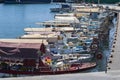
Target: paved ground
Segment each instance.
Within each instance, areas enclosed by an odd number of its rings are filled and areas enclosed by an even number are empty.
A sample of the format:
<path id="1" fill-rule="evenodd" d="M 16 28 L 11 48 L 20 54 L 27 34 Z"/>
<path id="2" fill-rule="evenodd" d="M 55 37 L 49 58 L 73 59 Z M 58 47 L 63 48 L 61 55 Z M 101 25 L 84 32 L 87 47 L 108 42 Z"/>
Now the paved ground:
<path id="1" fill-rule="evenodd" d="M 120 70 L 118 71 L 110 71 L 106 74 L 105 72 L 100 72 L 88 73 L 84 73 L 70 74 L 58 75 L 54 75 L 42 76 L 38 76 L 26 77 L 12 78 L 6 78 L 0 79 L 1 80 L 120 80 L 119 77 L 120 79 Z"/>
<path id="2" fill-rule="evenodd" d="M 118 18 L 118 24 L 116 32 L 117 30 L 117 34 L 115 34 L 116 41 L 115 39 L 114 42 L 116 42 L 112 45 L 115 46 L 112 50 L 114 51 L 111 53 L 113 56 L 114 57 L 109 59 L 111 60 L 108 60 L 112 62 L 108 63 L 108 68 L 111 68 L 107 70 L 120 70 L 120 33 L 119 35 L 120 29 L 120 12 Z"/>

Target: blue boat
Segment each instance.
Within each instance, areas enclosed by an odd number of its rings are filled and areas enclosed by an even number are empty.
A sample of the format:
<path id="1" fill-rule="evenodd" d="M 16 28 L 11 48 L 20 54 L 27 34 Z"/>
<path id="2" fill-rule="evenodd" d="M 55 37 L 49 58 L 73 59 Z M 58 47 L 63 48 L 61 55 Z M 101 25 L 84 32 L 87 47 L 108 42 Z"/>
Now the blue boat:
<path id="1" fill-rule="evenodd" d="M 51 3 L 51 1 L 56 2 L 65 2 L 65 0 L 4 0 L 4 3 Z"/>

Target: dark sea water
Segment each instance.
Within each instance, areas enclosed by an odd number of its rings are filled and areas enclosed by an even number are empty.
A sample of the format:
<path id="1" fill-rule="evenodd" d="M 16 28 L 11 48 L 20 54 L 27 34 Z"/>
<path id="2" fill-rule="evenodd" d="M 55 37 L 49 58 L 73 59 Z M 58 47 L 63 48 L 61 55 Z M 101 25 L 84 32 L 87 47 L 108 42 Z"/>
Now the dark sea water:
<path id="1" fill-rule="evenodd" d="M 52 13 L 50 13 L 50 8 L 56 7 L 58 5 L 54 4 L 0 4 L 0 38 L 15 38 L 20 36 L 24 34 L 23 28 L 24 29 L 26 27 L 40 27 L 40 25 L 37 25 L 34 23 L 38 22 L 42 22 L 48 20 L 50 20 L 54 18 L 54 14 Z"/>

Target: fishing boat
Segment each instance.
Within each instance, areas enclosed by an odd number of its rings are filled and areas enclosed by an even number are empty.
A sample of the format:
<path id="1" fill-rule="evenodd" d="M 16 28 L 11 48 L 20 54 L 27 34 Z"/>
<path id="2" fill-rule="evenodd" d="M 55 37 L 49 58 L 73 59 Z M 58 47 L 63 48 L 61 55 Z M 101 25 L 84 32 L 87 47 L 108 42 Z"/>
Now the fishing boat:
<path id="1" fill-rule="evenodd" d="M 55 35 L 60 35 L 61 30 L 62 31 L 67 32 L 73 32 L 75 30 L 74 27 L 73 28 L 71 24 L 79 24 L 79 20 L 75 17 L 73 13 L 66 13 L 64 14 L 56 14 L 54 18 L 56 19 L 48 21 L 41 22 L 37 22 L 36 24 L 44 26 L 41 28 L 25 28 L 24 30 L 27 35 L 22 36 L 19 38 L 31 38 L 29 37 L 33 38 L 37 38 L 35 37 L 40 38 L 41 36 L 41 39 L 44 34 L 44 37 L 48 38 L 50 34 L 51 36 L 52 34 Z"/>
<path id="2" fill-rule="evenodd" d="M 9 40 L 5 39 L 7 40 L 0 40 L 0 73 L 11 74 L 28 75 L 53 75 L 58 74 L 73 73 L 80 72 L 84 70 L 90 69 L 96 67 L 96 63 L 94 62 L 88 62 L 84 63 L 80 62 L 75 63 L 67 62 L 68 61 L 63 59 L 62 61 L 54 59 L 55 57 L 52 55 L 50 53 L 46 48 L 47 48 L 43 41 L 42 42 L 32 41 L 28 43 L 23 41 L 26 41 L 24 40 L 19 39 L 15 40 Z M 34 42 L 36 43 L 33 43 Z"/>
<path id="3" fill-rule="evenodd" d="M 65 3 L 63 4 L 64 3 L 60 4 L 60 7 L 54 8 L 50 8 L 50 11 L 53 12 L 70 12 L 71 10 L 71 8 L 70 4 Z"/>

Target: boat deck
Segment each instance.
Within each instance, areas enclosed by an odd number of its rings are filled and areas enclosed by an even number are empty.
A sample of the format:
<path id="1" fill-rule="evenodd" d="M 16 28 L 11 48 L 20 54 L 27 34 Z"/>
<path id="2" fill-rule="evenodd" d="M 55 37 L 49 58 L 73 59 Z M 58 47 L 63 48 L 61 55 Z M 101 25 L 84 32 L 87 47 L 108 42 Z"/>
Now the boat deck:
<path id="1" fill-rule="evenodd" d="M 18 37 L 21 39 L 46 39 L 47 42 L 47 40 L 51 42 L 53 39 L 53 41 L 57 41 L 58 37 L 58 36 L 53 34 L 49 35 L 45 35 L 35 34 L 28 34 L 30 35 L 25 35 Z"/>
<path id="2" fill-rule="evenodd" d="M 0 39 L 0 42 L 4 42 L 17 43 L 42 43 L 42 42 L 47 45 L 48 44 L 46 40 L 47 39 Z"/>
<path id="3" fill-rule="evenodd" d="M 81 63 L 83 64 L 79 63 L 80 64 L 73 63 L 75 64 L 71 64 L 71 66 L 65 66 L 55 67 L 53 68 L 49 66 L 47 67 L 40 67 L 36 70 L 37 69 L 31 69 L 33 68 L 26 70 L 14 70 L 16 69 L 12 70 L 5 70 L 0 68 L 0 71 L 1 73 L 12 74 L 27 75 L 53 75 L 62 74 L 75 73 L 80 72 L 84 70 L 92 69 L 92 68 L 96 67 L 96 63 Z M 24 67 L 23 65 L 22 67 Z"/>
<path id="4" fill-rule="evenodd" d="M 58 31 L 73 31 L 75 29 L 72 27 L 57 27 L 55 28 L 25 28 L 24 31 L 27 32 L 34 32 L 32 33 L 36 32 L 40 32 L 43 33 L 41 32 L 45 33 L 44 32 L 48 33 L 46 32 L 56 33 L 51 31 L 53 30 Z"/>

